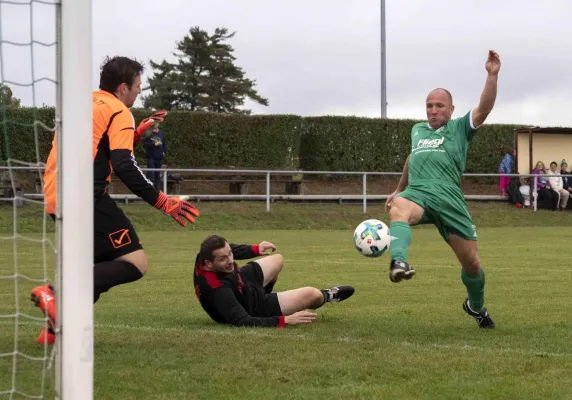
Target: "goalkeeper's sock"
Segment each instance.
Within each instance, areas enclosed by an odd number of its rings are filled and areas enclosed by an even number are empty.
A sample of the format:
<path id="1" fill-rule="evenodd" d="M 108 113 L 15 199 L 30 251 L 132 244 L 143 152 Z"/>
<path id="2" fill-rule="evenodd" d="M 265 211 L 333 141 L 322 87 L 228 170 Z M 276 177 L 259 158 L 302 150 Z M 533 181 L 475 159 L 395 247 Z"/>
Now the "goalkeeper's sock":
<path id="1" fill-rule="evenodd" d="M 272 291 L 277 280 L 278 279 L 275 279 L 267 284 L 264 288 L 265 293 L 268 294 L 272 293 Z"/>
<path id="2" fill-rule="evenodd" d="M 100 294 L 106 292 L 112 287 L 135 281 L 141 278 L 143 275 L 137 267 L 131 263 L 124 261 L 114 260 L 116 261 L 103 262 L 94 265 L 94 304 L 99 298 Z"/>
<path id="3" fill-rule="evenodd" d="M 475 275 L 470 275 L 463 270 L 462 270 L 461 274 L 462 280 L 467 289 L 468 296 L 469 300 L 469 305 L 471 309 L 476 312 L 482 312 L 484 304 L 484 295 L 485 277 L 483 269 L 481 268 L 479 273 Z"/>
<path id="4" fill-rule="evenodd" d="M 411 242 L 412 236 L 412 232 L 410 227 L 408 223 L 402 222 L 393 222 L 390 226 L 389 234 L 392 240 L 389 248 L 391 260 L 397 260 L 406 262 L 408 254 L 408 248 Z"/>

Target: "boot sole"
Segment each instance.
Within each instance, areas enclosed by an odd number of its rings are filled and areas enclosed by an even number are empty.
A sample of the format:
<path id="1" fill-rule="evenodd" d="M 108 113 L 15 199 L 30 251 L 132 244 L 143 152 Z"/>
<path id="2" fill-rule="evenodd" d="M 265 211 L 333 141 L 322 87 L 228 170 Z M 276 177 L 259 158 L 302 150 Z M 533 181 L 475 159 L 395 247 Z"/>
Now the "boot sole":
<path id="1" fill-rule="evenodd" d="M 395 283 L 397 283 L 403 280 L 408 280 L 412 278 L 415 274 L 415 270 L 406 271 L 402 270 L 398 270 L 396 271 L 390 271 L 389 276 L 391 281 Z"/>

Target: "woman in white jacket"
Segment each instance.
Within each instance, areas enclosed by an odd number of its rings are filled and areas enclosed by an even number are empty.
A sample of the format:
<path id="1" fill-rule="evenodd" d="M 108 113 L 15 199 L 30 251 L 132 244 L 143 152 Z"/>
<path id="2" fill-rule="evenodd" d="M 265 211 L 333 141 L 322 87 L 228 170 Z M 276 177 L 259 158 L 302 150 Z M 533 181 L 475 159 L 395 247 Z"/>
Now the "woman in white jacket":
<path id="1" fill-rule="evenodd" d="M 566 207 L 570 196 L 567 190 L 563 189 L 563 182 L 560 174 L 557 170 L 558 164 L 553 161 L 550 165 L 550 169 L 547 173 L 550 187 L 559 194 L 559 210 L 563 211 Z"/>

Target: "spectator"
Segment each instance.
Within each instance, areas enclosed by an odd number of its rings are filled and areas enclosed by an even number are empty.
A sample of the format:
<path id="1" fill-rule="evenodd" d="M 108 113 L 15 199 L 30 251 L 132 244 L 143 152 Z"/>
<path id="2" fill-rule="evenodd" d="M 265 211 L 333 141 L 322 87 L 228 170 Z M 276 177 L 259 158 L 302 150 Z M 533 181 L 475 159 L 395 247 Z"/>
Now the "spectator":
<path id="1" fill-rule="evenodd" d="M 565 159 L 563 159 L 561 163 L 561 173 L 563 184 L 563 189 L 565 189 L 568 193 L 569 197 L 572 196 L 572 177 L 568 171 L 567 170 L 567 163 Z"/>
<path id="2" fill-rule="evenodd" d="M 526 208 L 530 206 L 530 181 L 529 177 L 523 176 L 522 175 L 519 179 L 520 187 L 519 185 L 519 190 L 521 194 L 523 197 L 524 203 L 524 207 Z"/>
<path id="3" fill-rule="evenodd" d="M 142 140 L 146 151 L 147 164 L 147 168 L 154 168 L 158 169 L 162 168 L 162 163 L 167 149 L 165 133 L 159 129 L 159 123 L 155 122 L 149 135 Z M 147 177 L 154 185 L 155 189 L 161 190 L 162 186 L 161 175 L 161 171 L 147 171 Z"/>
<path id="4" fill-rule="evenodd" d="M 511 151 L 506 151 L 504 157 L 501 162 L 499 166 L 498 171 L 501 175 L 500 180 L 500 187 L 501 195 L 503 196 L 507 195 L 506 191 L 508 186 L 510 182 L 510 177 L 503 175 L 512 173 L 514 164 L 514 160 L 516 156 L 516 150 L 512 149 Z"/>
<path id="5" fill-rule="evenodd" d="M 559 196 L 557 192 L 553 191 L 547 179 L 545 166 L 542 161 L 538 161 L 535 168 L 531 173 L 539 176 L 536 177 L 537 193 L 538 199 L 549 202 L 550 209 L 554 211 L 558 208 Z"/>
<path id="6" fill-rule="evenodd" d="M 547 172 L 549 184 L 552 190 L 558 194 L 559 204 L 558 210 L 563 211 L 566 207 L 568 202 L 569 196 L 568 191 L 563 188 L 563 182 L 560 174 L 558 170 L 557 171 L 558 165 L 554 160 L 550 165 L 550 170 Z"/>

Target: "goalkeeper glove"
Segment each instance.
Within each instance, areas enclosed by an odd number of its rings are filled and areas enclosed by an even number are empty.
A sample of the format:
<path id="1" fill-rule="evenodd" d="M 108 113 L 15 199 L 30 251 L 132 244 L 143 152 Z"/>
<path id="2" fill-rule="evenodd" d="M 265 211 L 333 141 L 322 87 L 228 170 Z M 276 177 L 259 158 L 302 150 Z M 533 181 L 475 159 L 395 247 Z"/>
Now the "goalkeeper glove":
<path id="1" fill-rule="evenodd" d="M 134 138 L 134 144 L 138 143 L 145 132 L 152 126 L 154 122 L 159 121 L 163 121 L 168 112 L 166 111 L 159 111 L 142 120 L 135 131 Z"/>
<path id="2" fill-rule="evenodd" d="M 187 224 L 187 220 L 194 224 L 195 218 L 200 215 L 198 209 L 191 203 L 176 197 L 169 197 L 160 190 L 158 199 L 154 206 L 156 208 L 162 210 L 165 214 L 169 215 L 177 221 L 181 226 L 185 227 Z"/>

